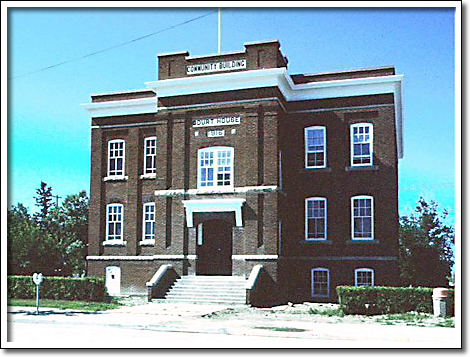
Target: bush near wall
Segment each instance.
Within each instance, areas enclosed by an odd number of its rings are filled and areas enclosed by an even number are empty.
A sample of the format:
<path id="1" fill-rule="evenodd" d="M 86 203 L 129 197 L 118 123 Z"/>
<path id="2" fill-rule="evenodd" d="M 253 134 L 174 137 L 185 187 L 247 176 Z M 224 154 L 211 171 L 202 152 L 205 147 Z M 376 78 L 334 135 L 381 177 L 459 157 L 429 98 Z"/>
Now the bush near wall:
<path id="1" fill-rule="evenodd" d="M 417 287 L 375 287 L 363 286 L 359 287 L 347 286 L 337 286 L 336 290 L 340 305 L 345 314 L 363 314 L 367 315 L 386 314 L 403 313 L 413 311 L 433 314 L 433 288 Z M 454 289 L 449 289 L 449 313 L 454 317 Z"/>
<path id="2" fill-rule="evenodd" d="M 45 276 L 39 291 L 39 297 L 44 299 L 67 300 L 105 301 L 109 300 L 106 291 L 103 279 L 93 278 L 51 277 Z M 36 298 L 36 285 L 33 281 L 31 276 L 8 276 L 8 298 L 27 299 Z"/>

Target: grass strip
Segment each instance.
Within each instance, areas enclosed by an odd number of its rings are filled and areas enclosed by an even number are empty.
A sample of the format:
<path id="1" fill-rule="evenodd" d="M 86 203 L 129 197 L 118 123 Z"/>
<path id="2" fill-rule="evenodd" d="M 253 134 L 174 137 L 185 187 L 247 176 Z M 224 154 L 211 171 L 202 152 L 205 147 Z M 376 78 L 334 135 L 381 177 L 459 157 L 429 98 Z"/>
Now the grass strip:
<path id="1" fill-rule="evenodd" d="M 69 309 L 75 310 L 96 311 L 103 311 L 111 309 L 115 309 L 123 306 L 118 303 L 113 302 L 109 303 L 103 302 L 77 301 L 56 300 L 40 299 L 39 303 L 39 307 L 42 308 Z M 36 299 L 8 299 L 8 306 L 27 307 L 36 307 Z"/>

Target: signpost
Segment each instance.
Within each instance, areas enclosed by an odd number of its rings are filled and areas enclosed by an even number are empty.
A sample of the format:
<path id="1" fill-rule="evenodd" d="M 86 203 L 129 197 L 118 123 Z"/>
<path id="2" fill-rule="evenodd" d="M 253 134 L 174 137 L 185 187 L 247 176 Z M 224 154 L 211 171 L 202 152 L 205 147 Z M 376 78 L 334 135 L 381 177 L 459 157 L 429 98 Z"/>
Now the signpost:
<path id="1" fill-rule="evenodd" d="M 36 308 L 37 306 L 36 314 L 39 314 L 39 290 L 40 286 L 43 281 L 44 277 L 43 277 L 42 273 L 34 273 L 33 276 L 33 281 L 36 285 Z"/>

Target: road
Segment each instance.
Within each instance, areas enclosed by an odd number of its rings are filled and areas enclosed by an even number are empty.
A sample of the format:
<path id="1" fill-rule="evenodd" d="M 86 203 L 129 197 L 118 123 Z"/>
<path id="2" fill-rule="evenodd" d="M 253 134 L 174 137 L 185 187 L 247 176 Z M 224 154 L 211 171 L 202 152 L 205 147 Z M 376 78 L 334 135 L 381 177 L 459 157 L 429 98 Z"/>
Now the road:
<path id="1" fill-rule="evenodd" d="M 165 304 L 166 311 L 143 311 L 136 308 L 127 310 L 123 309 L 101 313 L 46 311 L 39 315 L 35 315 L 33 310 L 17 309 L 8 313 L 8 346 L 1 345 L 8 348 L 24 347 L 69 348 L 255 348 L 445 348 L 458 348 L 461 344 L 459 330 L 455 328 L 404 326 L 392 326 L 373 324 L 329 323 L 313 321 L 250 318 L 252 319 L 213 319 L 192 315 L 190 309 L 178 307 L 169 313 Z"/>

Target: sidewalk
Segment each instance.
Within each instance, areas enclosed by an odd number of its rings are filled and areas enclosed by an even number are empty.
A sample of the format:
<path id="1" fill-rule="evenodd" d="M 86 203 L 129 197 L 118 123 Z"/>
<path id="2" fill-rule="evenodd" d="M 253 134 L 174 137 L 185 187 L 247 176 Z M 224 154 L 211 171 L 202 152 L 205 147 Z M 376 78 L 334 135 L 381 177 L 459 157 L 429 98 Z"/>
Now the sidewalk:
<path id="1" fill-rule="evenodd" d="M 40 315 L 35 315 L 36 308 L 9 307 L 8 320 L 17 323 L 44 323 L 65 325 L 70 324 L 88 326 L 108 326 L 149 331 L 194 333 L 224 335 L 270 337 L 322 341 L 340 349 L 345 343 L 352 343 L 363 348 L 402 347 L 419 347 L 434 348 L 459 347 L 459 331 L 454 328 L 432 327 L 400 326 L 359 323 L 330 323 L 313 318 L 309 320 L 270 319 L 257 316 L 253 318 L 235 319 L 229 317 L 221 319 L 211 319 L 208 314 L 223 311 L 232 307 L 228 305 L 162 304 L 153 303 L 144 305 L 129 307 L 101 312 L 91 312 L 40 308 Z M 333 341 L 344 342 L 334 346 Z"/>

